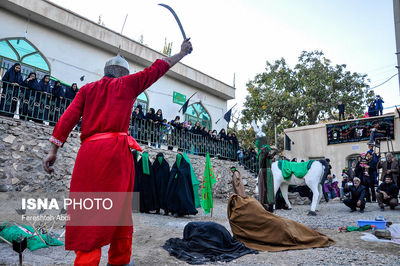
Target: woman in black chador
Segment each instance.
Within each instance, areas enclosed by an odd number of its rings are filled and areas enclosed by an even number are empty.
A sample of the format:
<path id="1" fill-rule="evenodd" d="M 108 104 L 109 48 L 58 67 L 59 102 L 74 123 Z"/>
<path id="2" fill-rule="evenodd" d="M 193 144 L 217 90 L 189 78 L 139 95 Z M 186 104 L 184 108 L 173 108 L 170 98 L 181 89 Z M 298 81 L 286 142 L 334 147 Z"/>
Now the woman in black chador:
<path id="1" fill-rule="evenodd" d="M 39 86 L 42 93 L 41 102 L 41 106 L 39 116 L 39 118 L 45 120 L 43 121 L 48 121 L 49 119 L 49 114 L 51 103 L 51 95 L 52 91 L 50 85 L 50 77 L 49 75 L 45 75 L 41 80 L 39 83 Z"/>
<path id="2" fill-rule="evenodd" d="M 60 81 L 56 80 L 54 86 L 52 89 L 52 93 L 53 95 L 52 99 L 54 104 L 54 114 L 53 111 L 50 115 L 52 121 L 57 122 L 64 111 L 65 107 L 65 95 L 64 90 L 62 86 Z"/>
<path id="3" fill-rule="evenodd" d="M 166 207 L 168 211 L 172 213 L 176 217 L 186 215 L 194 215 L 198 212 L 195 207 L 194 200 L 194 195 L 192 183 L 191 178 L 191 171 L 189 163 L 184 159 L 182 154 L 177 154 L 176 161 L 172 167 L 168 184 L 166 199 Z"/>
<path id="4" fill-rule="evenodd" d="M 166 193 L 169 179 L 170 175 L 170 167 L 168 163 L 165 159 L 163 153 L 158 153 L 154 162 L 153 163 L 153 173 L 155 177 L 156 189 L 158 197 L 159 203 L 159 207 L 164 210 L 164 214 L 168 215 L 168 211 L 166 209 Z M 159 213 L 159 209 L 158 208 L 157 213 Z"/>
<path id="5" fill-rule="evenodd" d="M 31 72 L 25 80 L 24 82 L 25 90 L 23 91 L 24 99 L 21 113 L 23 116 L 27 116 L 32 117 L 32 110 L 34 109 L 35 103 L 39 104 L 40 102 L 40 88 L 39 83 L 37 80 L 36 74 L 35 72 Z"/>
<path id="6" fill-rule="evenodd" d="M 3 91 L 0 102 L 0 113 L 5 116 L 12 117 L 14 112 L 16 111 L 17 104 L 18 100 L 19 89 L 20 89 L 19 85 L 23 85 L 23 80 L 21 72 L 21 66 L 19 63 L 15 63 L 12 67 L 8 69 L 2 79 L 3 83 Z"/>
<path id="7" fill-rule="evenodd" d="M 150 162 L 148 152 L 143 152 L 141 158 L 138 163 L 137 173 L 134 178 L 136 178 L 135 183 L 138 182 L 139 186 L 138 191 L 139 189 L 140 195 L 140 212 L 151 213 L 149 212 L 159 210 L 159 203 L 154 175 L 151 162 Z M 135 184 L 134 189 L 137 188 Z"/>

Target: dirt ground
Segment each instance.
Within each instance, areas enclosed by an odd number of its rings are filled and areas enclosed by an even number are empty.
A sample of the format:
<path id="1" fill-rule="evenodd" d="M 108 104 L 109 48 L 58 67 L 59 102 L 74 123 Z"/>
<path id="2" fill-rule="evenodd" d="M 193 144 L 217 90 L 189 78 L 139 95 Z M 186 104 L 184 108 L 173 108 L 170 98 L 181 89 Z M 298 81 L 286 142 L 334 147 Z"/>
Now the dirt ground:
<path id="1" fill-rule="evenodd" d="M 324 265 L 328 264 L 333 265 L 353 264 L 358 265 L 364 264 L 373 265 L 400 265 L 400 245 L 389 243 L 383 243 L 367 242 L 360 239 L 363 233 L 357 232 L 339 233 L 337 229 L 344 225 L 356 225 L 356 221 L 363 215 L 362 219 L 377 215 L 378 208 L 373 206 L 367 208 L 365 214 L 355 213 L 349 213 L 345 206 L 338 202 L 334 202 L 322 205 L 317 217 L 306 216 L 309 206 L 296 206 L 290 211 L 278 210 L 276 214 L 297 220 L 327 235 L 337 242 L 333 247 L 325 248 L 276 252 L 261 252 L 256 255 L 246 255 L 225 265 Z M 176 218 L 162 215 L 134 213 L 133 217 L 134 221 L 134 236 L 132 257 L 137 265 L 185 265 L 185 263 L 170 256 L 162 247 L 167 239 L 175 237 L 182 238 L 183 228 L 189 221 L 213 221 L 223 225 L 230 231 L 229 223 L 226 217 L 226 200 L 215 200 L 215 206 L 212 217 L 206 215 L 199 209 L 199 214 L 195 216 Z M 65 251 L 63 247 L 50 247 L 31 252 L 27 249 L 24 253 L 24 265 L 73 265 L 75 253 Z M 8 245 L 0 243 L 0 265 L 18 265 L 18 254 L 12 251 Z M 5 221 L 21 219 L 11 211 L 13 207 L 6 204 L 1 204 L 0 220 Z M 394 223 L 400 223 L 400 210 L 388 211 L 384 213 Z M 107 253 L 108 247 L 103 248 L 101 265 L 105 265 L 107 261 Z M 62 224 L 58 223 L 55 232 L 60 234 L 63 230 Z M 4 209 L 10 209 L 9 215 L 5 215 Z M 331 223 L 327 224 L 325 219 L 334 219 Z M 348 224 L 353 220 L 354 224 Z"/>

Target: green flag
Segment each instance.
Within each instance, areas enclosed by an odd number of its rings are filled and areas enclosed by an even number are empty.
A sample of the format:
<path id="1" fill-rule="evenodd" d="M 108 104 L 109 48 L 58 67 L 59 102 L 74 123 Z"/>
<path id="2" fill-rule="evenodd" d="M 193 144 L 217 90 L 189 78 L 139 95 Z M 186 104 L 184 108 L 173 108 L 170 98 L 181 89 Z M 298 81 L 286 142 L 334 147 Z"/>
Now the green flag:
<path id="1" fill-rule="evenodd" d="M 200 183 L 197 178 L 192 165 L 188 156 L 186 153 L 187 152 L 184 152 L 183 157 L 188 163 L 190 165 L 191 173 L 191 178 L 194 194 L 194 200 L 195 208 L 199 208 L 200 207 L 199 190 L 199 185 Z"/>
<path id="2" fill-rule="evenodd" d="M 206 214 L 208 214 L 213 207 L 212 186 L 212 185 L 216 183 L 216 178 L 215 178 L 210 159 L 209 153 L 207 153 L 205 169 L 203 179 L 202 192 L 201 205 Z"/>

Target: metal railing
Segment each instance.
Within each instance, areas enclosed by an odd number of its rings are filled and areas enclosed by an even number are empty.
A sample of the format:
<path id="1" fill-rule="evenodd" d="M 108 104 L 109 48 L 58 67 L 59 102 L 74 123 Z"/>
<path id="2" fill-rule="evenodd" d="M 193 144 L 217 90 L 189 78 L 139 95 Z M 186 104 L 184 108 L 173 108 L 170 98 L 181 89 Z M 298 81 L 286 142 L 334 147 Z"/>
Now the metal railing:
<path id="1" fill-rule="evenodd" d="M 212 156 L 224 159 L 237 160 L 237 155 L 238 145 L 225 140 L 221 141 L 217 141 L 201 135 L 194 134 L 184 129 L 179 129 L 165 125 L 156 124 L 147 120 L 135 119 L 131 119 L 129 130 L 131 135 L 139 142 L 148 144 L 154 147 L 163 148 L 175 149 L 189 153 L 205 156 L 208 152 Z M 25 120 L 32 120 L 36 122 L 47 122 L 52 125 L 56 123 L 72 101 L 62 97 L 57 97 L 51 94 L 35 90 L 19 85 L 15 86 L 7 82 L 3 82 L 0 98 L 0 115 L 11 117 L 15 116 Z M 75 129 L 80 130 L 79 126 Z"/>
<path id="2" fill-rule="evenodd" d="M 207 154 L 207 152 L 212 156 L 225 159 L 237 160 L 237 155 L 238 145 L 225 140 L 221 141 L 214 140 L 207 136 L 195 134 L 186 129 L 179 129 L 166 124 L 159 124 L 146 120 L 133 118 L 130 125 L 130 133 L 138 142 L 145 143 L 158 148 L 173 148 L 193 154 L 203 156 Z"/>
<path id="3" fill-rule="evenodd" d="M 259 171 L 259 165 L 257 155 L 251 154 L 247 155 L 245 155 L 242 160 L 239 160 L 240 163 L 245 169 L 254 174 L 257 175 Z"/>
<path id="4" fill-rule="evenodd" d="M 19 118 L 26 120 L 43 121 L 55 124 L 66 109 L 70 104 L 72 100 L 70 99 L 55 96 L 49 93 L 39 91 L 22 86 L 11 84 L 3 81 L 2 84 L 0 104 L 0 114 L 11 117 L 14 116 L 19 116 Z"/>

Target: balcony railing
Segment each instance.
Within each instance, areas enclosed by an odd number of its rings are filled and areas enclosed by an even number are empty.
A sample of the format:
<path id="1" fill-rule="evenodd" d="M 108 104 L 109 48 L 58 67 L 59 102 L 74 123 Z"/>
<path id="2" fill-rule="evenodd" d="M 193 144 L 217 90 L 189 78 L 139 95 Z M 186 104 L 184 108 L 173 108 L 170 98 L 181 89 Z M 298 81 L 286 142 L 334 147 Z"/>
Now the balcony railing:
<path id="1" fill-rule="evenodd" d="M 62 97 L 58 97 L 48 93 L 34 90 L 23 86 L 15 86 L 6 82 L 2 82 L 3 84 L 1 91 L 0 110 L 2 115 L 10 116 L 19 115 L 20 119 L 39 121 L 44 121 L 55 124 L 71 102 L 72 100 Z"/>
<path id="2" fill-rule="evenodd" d="M 137 141 L 159 148 L 175 149 L 193 154 L 205 156 L 208 151 L 210 155 L 224 159 L 237 160 L 237 155 L 238 145 L 227 141 L 217 141 L 210 138 L 195 134 L 183 129 L 179 129 L 157 124 L 147 120 L 132 119 L 129 129 L 131 134 Z M 32 120 L 36 122 L 47 122 L 53 125 L 57 122 L 63 113 L 71 103 L 70 99 L 55 96 L 51 94 L 35 90 L 22 86 L 14 86 L 3 81 L 3 87 L 1 93 L 0 110 L 0 114 L 11 117 L 17 115 L 22 119 L 27 120 Z M 248 169 L 254 168 L 249 160 L 248 165 Z M 78 125 L 77 130 L 80 129 Z"/>

